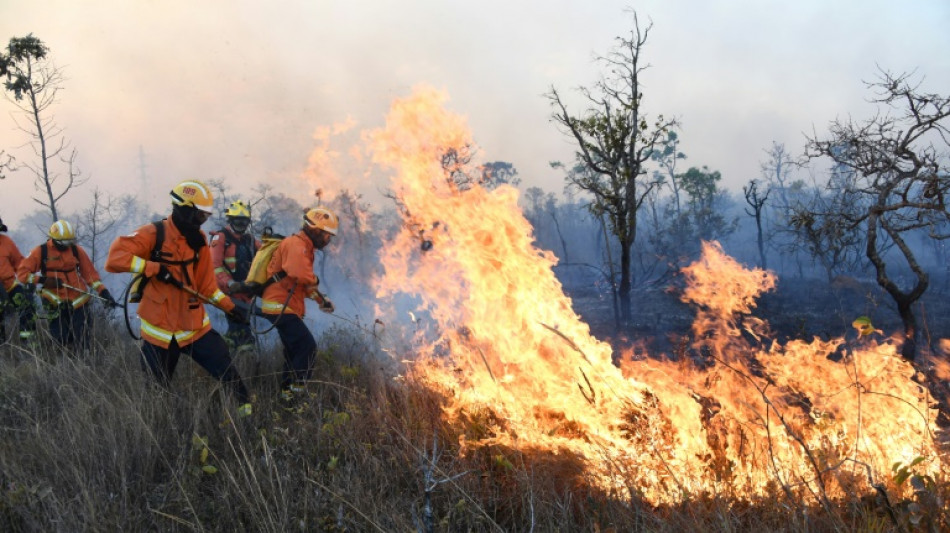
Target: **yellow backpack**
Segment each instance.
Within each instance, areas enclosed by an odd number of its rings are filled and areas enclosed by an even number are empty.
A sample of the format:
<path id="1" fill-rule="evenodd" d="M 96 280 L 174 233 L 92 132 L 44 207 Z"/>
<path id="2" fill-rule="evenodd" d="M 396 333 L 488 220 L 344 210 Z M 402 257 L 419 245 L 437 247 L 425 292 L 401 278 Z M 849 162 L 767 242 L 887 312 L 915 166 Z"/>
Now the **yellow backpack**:
<path id="1" fill-rule="evenodd" d="M 285 237 L 272 231 L 271 227 L 265 228 L 261 237 L 261 246 L 254 256 L 244 283 L 248 291 L 252 294 L 260 295 L 268 285 L 285 277 L 282 272 L 276 274 L 269 279 L 267 275 L 268 267 L 273 255 L 280 243 Z"/>

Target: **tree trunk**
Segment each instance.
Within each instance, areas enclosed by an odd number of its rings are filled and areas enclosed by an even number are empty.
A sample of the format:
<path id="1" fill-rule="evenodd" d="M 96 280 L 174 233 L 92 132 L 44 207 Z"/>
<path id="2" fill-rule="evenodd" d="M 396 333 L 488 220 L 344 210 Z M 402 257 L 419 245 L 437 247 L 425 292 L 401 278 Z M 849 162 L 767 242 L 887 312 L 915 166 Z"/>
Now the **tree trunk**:
<path id="1" fill-rule="evenodd" d="M 609 281 L 612 299 L 615 325 L 615 332 L 620 333 L 621 328 L 620 305 L 618 295 L 618 289 L 615 276 L 614 265 L 610 251 L 610 242 L 607 231 L 606 224 L 602 214 L 600 218 L 604 239 L 604 243 L 609 270 L 610 277 Z"/>
<path id="2" fill-rule="evenodd" d="M 912 310 L 912 302 L 906 298 L 902 298 L 897 300 L 898 311 L 904 328 L 904 339 L 901 348 L 901 354 L 903 358 L 909 361 L 914 361 L 917 350 L 917 328 L 916 317 Z"/>
<path id="3" fill-rule="evenodd" d="M 39 144 L 42 167 L 42 177 L 49 202 L 49 206 L 52 216 L 54 222 L 58 220 L 58 214 L 56 208 L 56 201 L 55 196 L 52 190 L 52 186 L 49 174 L 47 149 L 45 136 L 42 122 L 39 114 L 40 110 L 36 95 L 31 84 L 29 92 L 31 104 L 33 112 L 33 118 L 37 131 L 37 136 Z"/>
<path id="4" fill-rule="evenodd" d="M 570 263 L 566 241 L 560 229 L 559 222 L 557 218 L 556 214 L 553 210 L 550 214 L 555 226 L 556 232 L 562 246 L 564 257 L 563 263 Z"/>
<path id="5" fill-rule="evenodd" d="M 757 241 L 758 249 L 760 257 L 760 262 L 762 269 L 767 269 L 766 255 L 764 249 L 764 241 L 761 217 L 761 210 L 757 210 L 755 215 L 757 230 Z"/>
<path id="6" fill-rule="evenodd" d="M 911 250 L 898 232 L 892 231 L 880 214 L 878 209 L 872 208 L 868 218 L 866 255 L 875 267 L 877 283 L 892 297 L 896 304 L 904 329 L 904 338 L 900 350 L 903 358 L 909 361 L 915 360 L 917 349 L 917 336 L 918 330 L 915 316 L 912 309 L 912 304 L 918 300 L 926 290 L 929 284 L 929 277 L 926 272 L 922 270 Z M 876 245 L 877 229 L 878 223 L 882 226 L 902 253 L 908 264 L 917 277 L 917 281 L 910 292 L 903 292 L 887 275 L 885 262 L 878 252 Z"/>
<path id="7" fill-rule="evenodd" d="M 619 289 L 620 303 L 623 325 L 630 325 L 632 318 L 631 295 L 631 253 L 632 243 L 621 240 L 621 277 Z"/>

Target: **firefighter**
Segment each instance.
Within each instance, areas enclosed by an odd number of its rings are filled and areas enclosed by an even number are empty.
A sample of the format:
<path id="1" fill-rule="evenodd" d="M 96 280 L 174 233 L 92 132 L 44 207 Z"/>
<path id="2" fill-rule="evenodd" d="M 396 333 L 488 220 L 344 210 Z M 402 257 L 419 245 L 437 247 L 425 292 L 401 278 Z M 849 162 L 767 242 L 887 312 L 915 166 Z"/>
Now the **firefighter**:
<path id="1" fill-rule="evenodd" d="M 251 220 L 250 206 L 241 200 L 231 203 L 225 214 L 227 224 L 219 231 L 210 233 L 210 251 L 218 288 L 233 299 L 250 304 L 251 296 L 240 293 L 254 257 L 261 244 L 248 231 Z M 225 339 L 236 349 L 253 346 L 254 338 L 249 325 L 246 321 L 236 321 L 229 318 Z"/>
<path id="2" fill-rule="evenodd" d="M 313 270 L 314 252 L 325 248 L 337 233 L 339 221 L 334 213 L 318 206 L 307 211 L 300 231 L 282 240 L 275 251 L 267 269 L 268 280 L 273 280 L 264 289 L 261 308 L 265 318 L 275 325 L 284 348 L 285 362 L 281 385 L 281 398 L 286 401 L 294 401 L 294 396 L 303 393 L 306 381 L 310 379 L 316 356 L 316 341 L 302 320 L 305 314 L 305 299 L 309 297 L 317 301 L 322 311 L 332 313 L 334 309 L 333 303 L 318 291 L 319 281 Z"/>
<path id="3" fill-rule="evenodd" d="M 205 235 L 200 228 L 212 213 L 213 199 L 210 188 L 198 180 L 185 180 L 171 190 L 172 212 L 169 218 L 142 226 L 129 235 L 120 237 L 111 244 L 105 270 L 116 273 L 129 272 L 142 276 L 141 298 L 137 311 L 141 320 L 142 354 L 142 368 L 167 389 L 169 385 L 182 352 L 187 354 L 211 375 L 232 389 L 243 411 L 250 408 L 248 392 L 231 359 L 227 343 L 211 326 L 209 318 L 202 304 L 206 302 L 219 307 L 236 320 L 246 320 L 246 308 L 236 306 L 232 300 L 217 288 L 210 253 Z"/>
<path id="4" fill-rule="evenodd" d="M 6 235 L 2 235 L 9 230 L 0 219 L 0 339 L 6 341 L 6 333 L 4 319 L 8 309 L 16 310 L 19 318 L 19 335 L 21 339 L 30 339 L 34 334 L 35 321 L 32 294 L 28 293 L 25 286 L 18 281 L 16 271 L 23 259 L 22 255 L 15 242 Z"/>
<path id="5" fill-rule="evenodd" d="M 76 233 L 72 224 L 65 220 L 56 220 L 49 229 L 47 241 L 33 249 L 17 268 L 17 276 L 20 282 L 29 286 L 41 286 L 40 294 L 49 322 L 50 333 L 54 339 L 64 346 L 76 344 L 81 348 L 88 348 L 91 338 L 85 333 L 92 323 L 92 316 L 87 310 L 87 305 L 96 294 L 111 308 L 118 305 L 102 282 L 98 273 L 84 248 L 76 244 Z"/>

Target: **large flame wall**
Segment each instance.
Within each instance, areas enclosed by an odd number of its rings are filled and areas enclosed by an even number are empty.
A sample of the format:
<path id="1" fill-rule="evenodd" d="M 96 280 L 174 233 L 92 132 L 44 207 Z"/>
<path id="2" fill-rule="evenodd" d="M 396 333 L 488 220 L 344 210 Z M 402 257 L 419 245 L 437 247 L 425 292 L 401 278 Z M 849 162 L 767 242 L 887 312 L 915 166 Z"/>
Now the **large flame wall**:
<path id="1" fill-rule="evenodd" d="M 445 94 L 422 87 L 407 98 L 395 102 L 384 128 L 368 134 L 374 161 L 393 174 L 392 191 L 399 201 L 404 224 L 383 251 L 384 276 L 378 282 L 377 295 L 382 298 L 404 293 L 414 296 L 436 325 L 416 338 L 414 374 L 452 399 L 444 414 L 451 419 L 488 411 L 495 422 L 485 434 L 473 436 L 466 446 L 493 444 L 573 453 L 585 459 L 591 480 L 607 488 L 627 487 L 655 502 L 677 500 L 687 493 L 729 491 L 750 496 L 780 487 L 786 490 L 834 493 L 885 480 L 893 463 L 926 457 L 917 468 L 933 473 L 942 467 L 933 444 L 934 417 L 926 391 L 910 379 L 914 371 L 887 342 L 795 341 L 782 345 L 767 339 L 767 324 L 750 316 L 758 294 L 775 286 L 771 273 L 743 268 L 714 244 L 705 244 L 701 259 L 683 271 L 690 284 L 682 298 L 698 309 L 692 350 L 705 364 L 663 362 L 658 356 L 614 365 L 610 346 L 592 337 L 552 272 L 556 257 L 533 246 L 532 229 L 517 205 L 517 190 L 506 185 L 490 191 L 475 184 L 457 188 L 443 165 L 445 153 L 470 153 L 474 146 L 464 119 L 444 109 Z M 844 357 L 835 363 L 826 356 L 840 348 Z"/>

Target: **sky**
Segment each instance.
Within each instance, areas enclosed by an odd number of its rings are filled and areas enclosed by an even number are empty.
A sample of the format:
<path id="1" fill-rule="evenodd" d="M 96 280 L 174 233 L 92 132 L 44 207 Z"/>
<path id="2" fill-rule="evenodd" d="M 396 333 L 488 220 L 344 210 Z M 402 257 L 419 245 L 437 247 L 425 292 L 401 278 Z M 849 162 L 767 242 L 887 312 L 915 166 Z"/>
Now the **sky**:
<path id="1" fill-rule="evenodd" d="M 65 199 L 64 210 L 82 208 L 95 187 L 114 194 L 143 193 L 155 210 L 167 205 L 167 190 L 183 179 L 224 179 L 235 193 L 248 195 L 262 181 L 306 204 L 314 186 L 355 189 L 373 204 L 386 179 L 353 170 L 306 180 L 315 153 L 323 152 L 328 131 L 341 146 L 364 130 L 381 127 L 391 103 L 424 83 L 447 93 L 447 108 L 466 117 L 483 160 L 513 162 L 525 187 L 537 186 L 551 193 L 563 190 L 564 173 L 550 168 L 551 161 L 571 162 L 574 147 L 551 119 L 552 107 L 544 95 L 556 87 L 576 113 L 583 109 L 574 89 L 596 83 L 604 68 L 594 60 L 612 50 L 616 37 L 630 35 L 633 8 L 643 25 L 653 23 L 643 55 L 650 68 L 642 75 L 645 113 L 678 117 L 685 164 L 721 171 L 725 188 L 736 191 L 760 174 L 759 166 L 773 142 L 783 143 L 792 154 L 802 153 L 806 134 L 823 133 L 835 117 L 866 117 L 873 111 L 863 82 L 874 79 L 879 67 L 895 72 L 916 71 L 924 90 L 946 94 L 950 86 L 950 8 L 948 0 L 782 0 L 479 0 L 260 0 L 0 0 L 0 40 L 34 34 L 48 45 L 52 59 L 66 77 L 52 114 L 78 155 L 79 167 L 89 181 Z M 40 206 L 24 199 L 36 194 L 27 172 L 13 172 L 0 183 L 0 216 L 9 225 Z M 22 160 L 34 157 L 13 121 L 14 105 L 0 100 L 0 148 Z"/>

